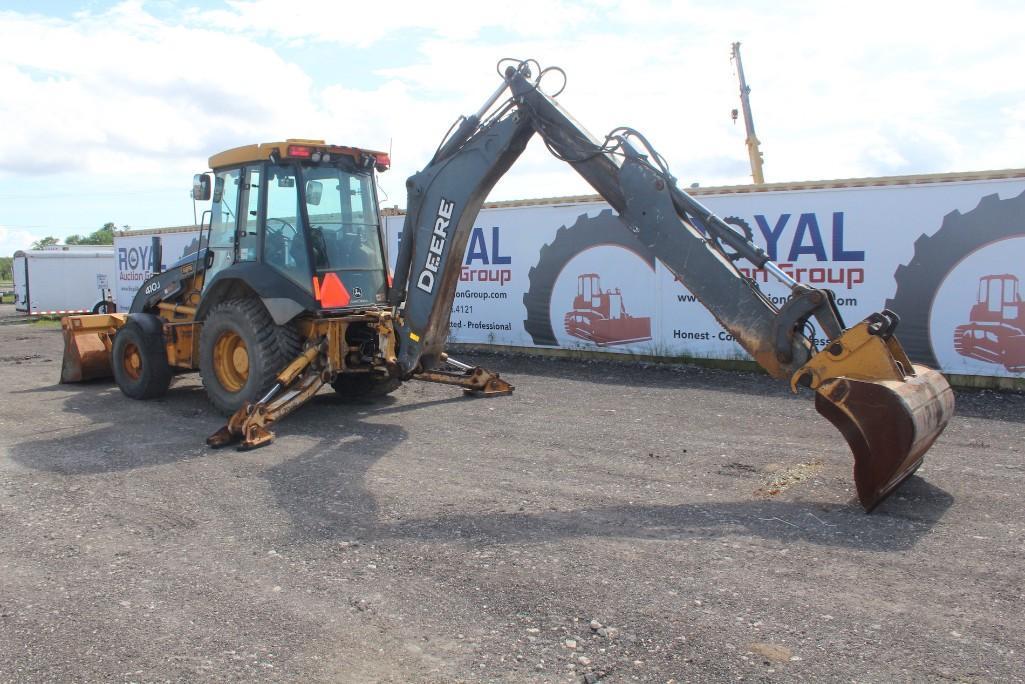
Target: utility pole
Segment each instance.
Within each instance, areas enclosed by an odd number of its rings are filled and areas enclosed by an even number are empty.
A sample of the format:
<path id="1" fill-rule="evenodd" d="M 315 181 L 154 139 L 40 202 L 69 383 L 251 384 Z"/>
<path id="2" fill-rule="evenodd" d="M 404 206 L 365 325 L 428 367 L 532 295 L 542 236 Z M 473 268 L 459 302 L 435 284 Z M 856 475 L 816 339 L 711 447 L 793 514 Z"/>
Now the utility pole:
<path id="1" fill-rule="evenodd" d="M 750 88 L 746 82 L 742 65 L 740 51 L 740 42 L 733 42 L 732 47 L 732 54 L 731 59 L 735 61 L 739 80 L 741 101 L 746 130 L 746 144 L 748 149 L 753 181 L 757 184 L 764 184 L 763 165 L 763 158 L 755 132 L 749 96 Z M 734 122 L 737 116 L 737 112 L 734 108 L 733 113 Z"/>

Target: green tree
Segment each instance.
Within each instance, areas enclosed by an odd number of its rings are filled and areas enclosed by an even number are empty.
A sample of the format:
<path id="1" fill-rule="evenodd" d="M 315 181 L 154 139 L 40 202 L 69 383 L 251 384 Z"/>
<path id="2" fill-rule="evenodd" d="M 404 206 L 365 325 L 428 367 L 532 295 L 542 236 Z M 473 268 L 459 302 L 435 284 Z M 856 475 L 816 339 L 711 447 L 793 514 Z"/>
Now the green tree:
<path id="1" fill-rule="evenodd" d="M 13 257 L 0 257 L 0 281 L 9 281 L 13 280 Z"/>
<path id="2" fill-rule="evenodd" d="M 41 249 L 58 244 L 59 241 L 58 238 L 52 236 L 48 236 L 36 241 L 32 244 L 32 249 Z"/>
<path id="3" fill-rule="evenodd" d="M 109 221 L 100 229 L 86 236 L 74 234 L 67 237 L 65 243 L 69 245 L 112 245 L 113 243 L 115 224 Z"/>

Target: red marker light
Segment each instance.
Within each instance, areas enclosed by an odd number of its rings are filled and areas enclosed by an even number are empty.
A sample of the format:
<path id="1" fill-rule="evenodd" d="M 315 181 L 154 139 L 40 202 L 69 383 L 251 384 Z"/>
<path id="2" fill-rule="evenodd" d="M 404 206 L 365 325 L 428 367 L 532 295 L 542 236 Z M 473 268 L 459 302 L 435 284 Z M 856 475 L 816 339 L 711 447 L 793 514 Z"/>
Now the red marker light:
<path id="1" fill-rule="evenodd" d="M 292 157 L 309 158 L 312 156 L 313 151 L 310 147 L 294 145 L 289 145 L 287 148 L 286 156 Z"/>
<path id="2" fill-rule="evenodd" d="M 380 173 L 390 168 L 390 155 L 382 153 L 376 157 L 376 168 Z"/>

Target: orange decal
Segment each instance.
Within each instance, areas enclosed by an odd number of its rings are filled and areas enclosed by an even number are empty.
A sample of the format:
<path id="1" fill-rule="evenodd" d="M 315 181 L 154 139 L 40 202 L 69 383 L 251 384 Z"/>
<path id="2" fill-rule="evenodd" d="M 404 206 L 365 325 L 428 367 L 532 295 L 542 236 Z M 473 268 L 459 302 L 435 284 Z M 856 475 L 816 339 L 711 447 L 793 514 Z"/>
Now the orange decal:
<path id="1" fill-rule="evenodd" d="M 351 296 L 335 272 L 329 272 L 324 275 L 323 282 L 320 287 L 320 295 L 319 299 L 323 307 L 328 308 L 334 308 L 343 307 L 349 304 Z"/>
<path id="2" fill-rule="evenodd" d="M 319 301 L 321 296 L 320 291 L 320 284 L 315 274 L 312 278 L 313 291 L 315 299 Z"/>

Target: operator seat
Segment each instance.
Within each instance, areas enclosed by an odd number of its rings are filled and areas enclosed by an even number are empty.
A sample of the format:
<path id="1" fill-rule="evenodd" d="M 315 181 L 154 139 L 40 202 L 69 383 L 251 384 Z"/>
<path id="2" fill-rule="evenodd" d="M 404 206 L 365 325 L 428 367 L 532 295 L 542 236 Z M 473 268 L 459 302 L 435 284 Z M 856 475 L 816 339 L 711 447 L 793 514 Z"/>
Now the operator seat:
<path id="1" fill-rule="evenodd" d="M 320 270 L 329 268 L 328 250 L 323 230 L 318 226 L 313 226 L 310 231 L 311 248 L 313 255 L 315 269 Z"/>

